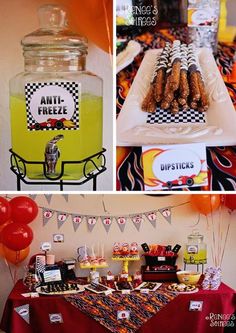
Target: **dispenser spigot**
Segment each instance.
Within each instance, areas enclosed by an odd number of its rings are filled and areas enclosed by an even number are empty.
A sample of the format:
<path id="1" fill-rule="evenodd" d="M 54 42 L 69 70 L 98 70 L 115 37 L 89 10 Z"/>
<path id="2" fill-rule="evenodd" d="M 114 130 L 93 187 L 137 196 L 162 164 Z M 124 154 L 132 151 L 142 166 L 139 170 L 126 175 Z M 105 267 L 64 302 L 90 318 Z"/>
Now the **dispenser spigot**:
<path id="1" fill-rule="evenodd" d="M 46 144 L 45 151 L 45 158 L 46 170 L 46 174 L 55 174 L 56 165 L 58 160 L 60 156 L 60 152 L 58 146 L 56 145 L 58 141 L 64 139 L 64 136 L 62 135 L 58 135 L 53 138 Z"/>

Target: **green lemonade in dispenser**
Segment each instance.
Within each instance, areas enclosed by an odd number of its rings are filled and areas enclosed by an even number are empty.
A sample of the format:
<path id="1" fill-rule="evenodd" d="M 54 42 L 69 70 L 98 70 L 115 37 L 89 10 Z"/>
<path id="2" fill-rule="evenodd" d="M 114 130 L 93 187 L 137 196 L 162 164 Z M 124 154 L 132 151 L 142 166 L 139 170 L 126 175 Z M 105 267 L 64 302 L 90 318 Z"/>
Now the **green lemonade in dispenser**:
<path id="1" fill-rule="evenodd" d="M 203 241 L 203 235 L 199 234 L 199 232 L 195 230 L 191 233 L 193 234 L 188 235 L 188 241 L 186 245 L 185 244 L 184 257 L 184 263 L 187 264 L 203 264 L 207 263 L 207 246 Z"/>
<path id="2" fill-rule="evenodd" d="M 46 5 L 39 8 L 40 29 L 24 37 L 22 41 L 25 63 L 25 71 L 12 78 L 10 82 L 10 109 L 11 115 L 12 149 L 15 154 L 19 155 L 19 166 L 21 165 L 20 158 L 28 162 L 44 162 L 46 174 L 49 178 L 54 178 L 61 174 L 61 161 L 67 162 L 80 161 L 102 151 L 102 79 L 92 73 L 85 70 L 87 47 L 87 42 L 85 38 L 68 30 L 66 26 L 66 13 L 59 5 Z M 62 179 L 75 180 L 83 177 L 83 164 L 67 163 L 65 167 Z M 43 164 L 26 164 L 26 175 L 31 179 L 45 179 Z M 96 168 L 90 161 L 86 166 L 86 174 Z M 97 166 L 101 165 L 102 161 L 95 157 L 94 161 Z"/>

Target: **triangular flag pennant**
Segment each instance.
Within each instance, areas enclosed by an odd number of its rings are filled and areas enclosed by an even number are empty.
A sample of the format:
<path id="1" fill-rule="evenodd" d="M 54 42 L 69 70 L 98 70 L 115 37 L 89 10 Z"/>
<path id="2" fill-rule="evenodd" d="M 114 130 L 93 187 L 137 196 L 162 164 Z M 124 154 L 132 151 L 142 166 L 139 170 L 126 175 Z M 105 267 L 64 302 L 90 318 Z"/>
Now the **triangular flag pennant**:
<path id="1" fill-rule="evenodd" d="M 58 229 L 60 229 L 63 224 L 64 224 L 68 217 L 68 214 L 63 212 L 57 212 L 57 219 Z"/>
<path id="2" fill-rule="evenodd" d="M 159 209 L 158 210 L 167 221 L 168 222 L 171 224 L 172 211 L 171 210 L 172 207 L 170 206 L 167 207 Z"/>
<path id="3" fill-rule="evenodd" d="M 116 217 L 116 220 L 119 227 L 121 231 L 122 232 L 123 232 L 126 224 L 126 218 L 124 217 Z"/>
<path id="4" fill-rule="evenodd" d="M 145 214 L 147 218 L 154 228 L 156 227 L 157 214 L 156 211 L 151 211 L 153 212 L 149 212 L 145 213 Z"/>
<path id="5" fill-rule="evenodd" d="M 112 218 L 110 217 L 101 217 L 103 225 L 107 233 L 108 233 L 112 223 Z"/>
<path id="6" fill-rule="evenodd" d="M 64 198 L 67 203 L 68 201 L 68 194 L 62 194 L 62 195 Z"/>
<path id="7" fill-rule="evenodd" d="M 45 226 L 52 217 L 54 213 L 55 212 L 51 210 L 46 208 L 43 208 L 42 213 L 43 211 L 43 226 Z"/>
<path id="8" fill-rule="evenodd" d="M 52 196 L 52 194 L 44 194 L 44 195 L 46 199 L 48 204 L 50 205 L 51 200 Z"/>
<path id="9" fill-rule="evenodd" d="M 80 215 L 73 214 L 71 215 L 74 229 L 75 232 L 81 224 L 83 219 L 84 218 Z"/>
<path id="10" fill-rule="evenodd" d="M 89 216 L 88 218 L 87 216 L 87 222 L 88 230 L 91 232 L 96 224 L 97 222 L 97 218 L 93 216 Z"/>
<path id="11" fill-rule="evenodd" d="M 27 322 L 29 325 L 30 323 L 29 308 L 29 304 L 27 304 L 17 307 L 15 307 L 14 310 L 19 314 L 21 318 Z"/>
<path id="12" fill-rule="evenodd" d="M 37 195 L 38 194 L 29 194 L 29 196 L 32 200 L 36 200 L 35 199 Z"/>
<path id="13" fill-rule="evenodd" d="M 131 219 L 134 225 L 138 231 L 139 231 L 141 224 L 143 220 L 143 219 L 142 215 L 131 215 Z"/>

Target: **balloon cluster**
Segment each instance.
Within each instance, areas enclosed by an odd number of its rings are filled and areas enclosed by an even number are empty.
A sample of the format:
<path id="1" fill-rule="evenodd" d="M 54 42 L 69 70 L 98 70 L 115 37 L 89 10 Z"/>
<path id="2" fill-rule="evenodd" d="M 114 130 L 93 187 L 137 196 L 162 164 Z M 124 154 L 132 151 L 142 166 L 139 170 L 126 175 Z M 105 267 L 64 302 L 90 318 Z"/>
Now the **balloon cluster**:
<path id="1" fill-rule="evenodd" d="M 226 207 L 231 211 L 234 211 L 236 208 L 236 194 L 229 194 L 225 195 L 215 194 L 199 194 L 195 195 L 192 195 L 190 200 L 192 207 L 200 213 L 206 216 L 211 213 L 218 209 L 222 202 L 223 202 Z"/>
<path id="2" fill-rule="evenodd" d="M 8 261 L 16 265 L 23 261 L 28 255 L 30 250 L 29 246 L 33 239 L 33 230 L 27 225 L 35 219 L 38 213 L 38 207 L 36 203 L 31 198 L 23 196 L 19 196 L 14 198 L 9 201 L 2 197 L 0 197 L 0 255 Z"/>

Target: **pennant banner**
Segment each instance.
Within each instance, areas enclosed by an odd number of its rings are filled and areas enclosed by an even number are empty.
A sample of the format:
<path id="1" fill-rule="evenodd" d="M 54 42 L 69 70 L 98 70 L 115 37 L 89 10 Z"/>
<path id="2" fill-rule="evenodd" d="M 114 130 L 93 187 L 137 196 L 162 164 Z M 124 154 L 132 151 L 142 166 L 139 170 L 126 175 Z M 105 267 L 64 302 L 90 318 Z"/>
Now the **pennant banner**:
<path id="1" fill-rule="evenodd" d="M 154 228 L 156 228 L 157 212 L 155 211 L 151 211 L 153 212 L 149 212 L 145 213 L 146 218 L 147 218 Z"/>
<path id="2" fill-rule="evenodd" d="M 167 207 L 159 209 L 158 210 L 166 220 L 167 222 L 171 224 L 172 211 L 171 210 L 172 207 L 170 206 Z"/>
<path id="3" fill-rule="evenodd" d="M 43 226 L 45 226 L 52 217 L 54 215 L 54 211 L 53 211 L 49 209 L 43 208 Z"/>
<path id="4" fill-rule="evenodd" d="M 68 194 L 62 194 L 62 195 L 64 198 L 67 203 L 68 201 Z"/>
<path id="5" fill-rule="evenodd" d="M 103 225 L 107 233 L 108 233 L 112 223 L 112 218 L 110 217 L 101 217 Z"/>
<path id="6" fill-rule="evenodd" d="M 92 232 L 99 219 L 100 219 L 107 233 L 109 232 L 114 218 L 121 232 L 124 232 L 125 227 L 128 220 L 131 220 L 138 232 L 142 224 L 145 220 L 145 218 L 151 223 L 154 228 L 156 228 L 157 218 L 158 214 L 161 214 L 170 225 L 172 221 L 172 209 L 179 206 L 177 206 L 169 206 L 157 209 L 152 211 L 136 213 L 119 216 L 107 216 L 109 215 L 101 216 L 97 216 L 78 214 L 67 212 L 63 212 L 55 210 L 48 208 L 41 207 L 43 216 L 43 226 L 45 226 L 53 216 L 56 212 L 57 218 L 58 229 L 61 228 L 70 215 L 73 225 L 75 233 L 81 224 L 85 219 L 89 231 Z M 105 210 L 106 208 L 104 208 L 104 214 L 111 214 Z M 65 198 L 65 200 L 68 200 L 68 195 L 63 195 Z"/>
<path id="7" fill-rule="evenodd" d="M 44 195 L 46 199 L 48 204 L 50 205 L 51 200 L 52 196 L 52 194 L 44 194 Z"/>
<path id="8" fill-rule="evenodd" d="M 126 223 L 126 218 L 124 217 L 116 217 L 116 220 L 120 230 L 122 232 L 124 231 Z"/>
<path id="9" fill-rule="evenodd" d="M 32 200 L 36 200 L 35 199 L 37 196 L 37 194 L 29 194 L 29 196 Z"/>
<path id="10" fill-rule="evenodd" d="M 97 218 L 93 216 L 89 216 L 91 217 L 87 217 L 87 223 L 88 229 L 91 233 L 92 231 L 95 226 L 97 222 L 98 216 Z"/>
<path id="11" fill-rule="evenodd" d="M 72 214 L 72 221 L 74 229 L 75 232 L 81 224 L 83 219 L 81 215 Z"/>
<path id="12" fill-rule="evenodd" d="M 58 228 L 59 230 L 66 221 L 69 215 L 66 213 L 61 212 L 57 212 L 57 218 Z"/>
<path id="13" fill-rule="evenodd" d="M 17 307 L 15 307 L 14 310 L 19 314 L 21 318 L 27 322 L 29 325 L 30 323 L 29 308 L 29 304 L 27 304 Z"/>
<path id="14" fill-rule="evenodd" d="M 141 224 L 143 220 L 143 219 L 142 215 L 132 215 L 130 216 L 133 223 L 137 230 L 139 231 Z"/>

